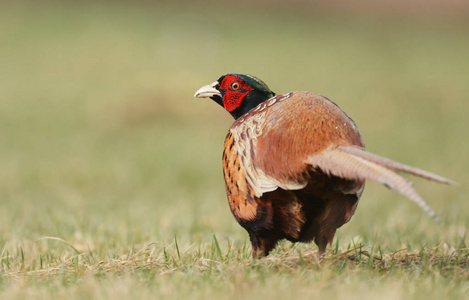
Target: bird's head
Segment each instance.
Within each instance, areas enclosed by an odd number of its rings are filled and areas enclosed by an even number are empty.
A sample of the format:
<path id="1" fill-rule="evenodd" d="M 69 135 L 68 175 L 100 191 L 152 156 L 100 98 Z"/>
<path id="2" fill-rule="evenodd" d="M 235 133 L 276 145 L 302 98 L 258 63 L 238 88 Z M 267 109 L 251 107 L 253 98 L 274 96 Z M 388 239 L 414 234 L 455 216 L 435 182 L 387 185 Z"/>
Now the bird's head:
<path id="1" fill-rule="evenodd" d="M 202 87 L 195 93 L 194 97 L 201 98 L 210 98 L 222 106 L 236 119 L 246 113 L 259 104 L 272 97 L 275 95 L 263 81 L 254 76 L 241 74 L 229 74 L 222 76 L 211 84 Z"/>

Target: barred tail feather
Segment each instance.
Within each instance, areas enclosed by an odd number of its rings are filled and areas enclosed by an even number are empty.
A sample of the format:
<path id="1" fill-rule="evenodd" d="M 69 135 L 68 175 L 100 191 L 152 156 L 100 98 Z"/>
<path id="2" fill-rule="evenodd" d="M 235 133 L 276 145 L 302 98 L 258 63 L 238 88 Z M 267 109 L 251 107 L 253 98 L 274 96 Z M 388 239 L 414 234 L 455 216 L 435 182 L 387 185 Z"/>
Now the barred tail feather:
<path id="1" fill-rule="evenodd" d="M 380 165 L 393 170 L 407 173 L 427 179 L 433 181 L 446 184 L 453 185 L 457 185 L 457 183 L 453 181 L 427 171 L 396 162 L 386 158 L 377 155 L 366 151 L 360 148 L 352 146 L 338 146 L 337 148 L 343 151 L 358 157 L 360 157 L 368 161 L 373 162 Z"/>
<path id="2" fill-rule="evenodd" d="M 350 147 L 341 146 L 330 148 L 316 155 L 309 157 L 306 163 L 311 165 L 312 167 L 321 169 L 325 173 L 348 179 L 361 179 L 372 180 L 382 184 L 391 189 L 395 190 L 414 202 L 424 211 L 438 223 L 440 222 L 436 214 L 414 188 L 412 182 L 397 174 L 393 170 L 406 172 L 412 174 L 431 180 L 444 183 L 453 184 L 453 182 L 437 175 L 401 164 L 375 155 L 367 152 L 356 147 Z"/>

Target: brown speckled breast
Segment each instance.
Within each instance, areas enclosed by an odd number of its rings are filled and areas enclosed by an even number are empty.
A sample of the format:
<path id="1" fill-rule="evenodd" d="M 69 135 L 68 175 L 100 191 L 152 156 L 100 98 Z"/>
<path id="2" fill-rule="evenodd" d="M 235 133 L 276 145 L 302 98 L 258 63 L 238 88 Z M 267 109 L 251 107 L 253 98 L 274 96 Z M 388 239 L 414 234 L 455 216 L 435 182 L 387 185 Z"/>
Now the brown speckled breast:
<path id="1" fill-rule="evenodd" d="M 258 204 L 258 199 L 254 196 L 254 192 L 250 188 L 246 180 L 246 173 L 237 154 L 234 150 L 234 138 L 230 130 L 225 140 L 223 155 L 223 169 L 224 173 L 227 196 L 231 211 L 238 221 L 252 221 L 256 219 Z"/>

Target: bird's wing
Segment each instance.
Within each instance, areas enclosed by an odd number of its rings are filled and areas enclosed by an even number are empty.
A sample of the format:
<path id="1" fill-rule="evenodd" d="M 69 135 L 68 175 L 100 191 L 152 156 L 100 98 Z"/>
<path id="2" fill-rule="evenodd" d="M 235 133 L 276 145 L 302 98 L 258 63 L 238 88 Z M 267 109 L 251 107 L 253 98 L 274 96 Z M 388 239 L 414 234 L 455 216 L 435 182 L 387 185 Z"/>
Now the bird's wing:
<path id="1" fill-rule="evenodd" d="M 336 147 L 331 147 L 320 153 L 310 156 L 306 162 L 315 168 L 318 168 L 328 174 L 339 177 L 353 180 L 362 179 L 375 181 L 384 185 L 393 190 L 397 191 L 411 200 L 421 207 L 429 216 L 438 221 L 437 215 L 414 189 L 412 182 L 395 173 L 394 170 L 411 174 L 441 183 L 454 184 L 452 181 L 429 172 L 398 163 L 368 152 L 357 147 L 351 146 L 338 146 Z"/>
<path id="2" fill-rule="evenodd" d="M 251 165 L 258 181 L 254 185 L 267 182 L 277 187 L 288 190 L 297 190 L 306 186 L 310 181 L 309 167 L 305 162 L 307 158 L 326 149 L 332 145 L 354 145 L 363 147 L 363 143 L 355 124 L 336 104 L 324 97 L 307 92 L 293 92 L 286 94 L 280 95 L 267 101 L 244 116 L 231 127 L 238 139 L 240 145 L 246 144 L 248 140 L 251 152 L 244 151 L 249 160 L 247 165 Z M 362 184 L 357 183 L 355 192 L 360 192 Z M 275 102 L 271 102 L 276 98 L 280 98 Z M 257 190 L 263 192 L 263 188 Z"/>

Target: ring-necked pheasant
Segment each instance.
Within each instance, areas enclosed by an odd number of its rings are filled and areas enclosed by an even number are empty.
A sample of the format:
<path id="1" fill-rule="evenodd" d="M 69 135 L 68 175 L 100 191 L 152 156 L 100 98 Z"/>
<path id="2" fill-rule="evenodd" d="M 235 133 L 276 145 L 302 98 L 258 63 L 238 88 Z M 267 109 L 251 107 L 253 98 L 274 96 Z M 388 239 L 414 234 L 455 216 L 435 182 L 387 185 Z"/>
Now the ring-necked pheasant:
<path id="1" fill-rule="evenodd" d="M 325 251 L 327 244 L 331 243 L 337 229 L 350 220 L 356 208 L 366 180 L 376 181 L 400 193 L 416 203 L 427 213 L 437 221 L 437 216 L 413 188 L 412 183 L 393 171 L 399 171 L 412 174 L 441 183 L 452 184 L 450 180 L 422 170 L 398 163 L 365 151 L 363 140 L 353 120 L 334 103 L 325 97 L 308 92 L 292 92 L 276 96 L 263 81 L 253 76 L 240 74 L 229 74 L 220 77 L 217 81 L 201 88 L 195 93 L 195 97 L 202 98 L 209 97 L 222 106 L 236 119 L 225 139 L 223 155 L 223 166 L 227 195 L 231 210 L 238 223 L 249 232 L 254 257 L 266 256 L 282 238 L 295 242 L 308 242 L 314 240 L 321 254 Z"/>

